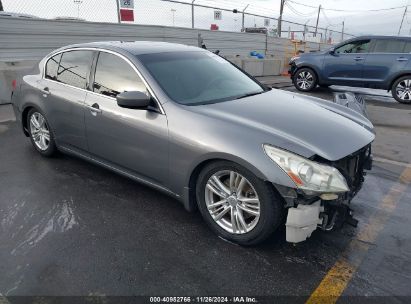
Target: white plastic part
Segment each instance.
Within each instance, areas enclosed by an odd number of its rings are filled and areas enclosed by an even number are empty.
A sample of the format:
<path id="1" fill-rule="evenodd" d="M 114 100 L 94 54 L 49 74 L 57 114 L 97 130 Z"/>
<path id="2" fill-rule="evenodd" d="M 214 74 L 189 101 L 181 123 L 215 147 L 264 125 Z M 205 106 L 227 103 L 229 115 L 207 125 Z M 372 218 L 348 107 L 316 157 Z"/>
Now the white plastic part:
<path id="1" fill-rule="evenodd" d="M 311 236 L 312 232 L 316 229 L 318 224 L 321 224 L 322 220 L 319 216 L 323 209 L 320 200 L 310 205 L 299 205 L 295 208 L 289 208 L 288 213 L 286 225 L 286 238 L 287 242 L 298 243 L 304 241 Z"/>

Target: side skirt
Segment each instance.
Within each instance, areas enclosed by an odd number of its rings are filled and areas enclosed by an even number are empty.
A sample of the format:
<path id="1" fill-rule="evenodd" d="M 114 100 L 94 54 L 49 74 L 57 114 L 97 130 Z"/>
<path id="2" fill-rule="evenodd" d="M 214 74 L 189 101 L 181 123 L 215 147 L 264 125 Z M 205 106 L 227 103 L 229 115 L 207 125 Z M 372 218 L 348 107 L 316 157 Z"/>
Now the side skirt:
<path id="1" fill-rule="evenodd" d="M 108 163 L 98 159 L 92 157 L 76 150 L 69 148 L 65 146 L 58 146 L 58 150 L 64 153 L 71 155 L 76 156 L 85 160 L 103 167 L 121 175 L 143 184 L 167 194 L 180 201 L 182 201 L 181 196 L 162 186 L 147 180 L 141 177 L 130 172 Z"/>

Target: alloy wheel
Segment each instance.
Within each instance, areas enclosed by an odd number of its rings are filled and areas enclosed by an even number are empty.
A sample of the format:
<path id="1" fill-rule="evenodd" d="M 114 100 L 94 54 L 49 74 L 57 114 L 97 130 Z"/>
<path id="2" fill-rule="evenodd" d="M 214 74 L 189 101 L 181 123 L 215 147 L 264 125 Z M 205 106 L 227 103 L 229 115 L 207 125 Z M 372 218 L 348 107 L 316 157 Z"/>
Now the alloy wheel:
<path id="1" fill-rule="evenodd" d="M 41 151 L 44 151 L 48 149 L 50 142 L 50 132 L 47 124 L 45 119 L 42 114 L 39 113 L 39 112 L 35 112 L 31 115 L 30 120 L 30 133 L 34 143 Z"/>
<path id="2" fill-rule="evenodd" d="M 411 79 L 404 79 L 398 83 L 395 89 L 396 94 L 401 100 L 409 102 L 411 101 Z"/>
<path id="3" fill-rule="evenodd" d="M 308 89 L 313 85 L 314 79 L 313 75 L 308 71 L 305 70 L 298 73 L 296 80 L 296 82 L 297 86 L 303 90 L 307 90 Z"/>
<path id="4" fill-rule="evenodd" d="M 208 179 L 205 190 L 205 198 L 206 206 L 211 216 L 216 223 L 226 231 L 233 234 L 242 234 L 247 233 L 254 229 L 258 222 L 260 217 L 260 203 L 257 192 L 251 183 L 243 176 L 237 172 L 229 170 L 223 170 L 215 173 Z"/>

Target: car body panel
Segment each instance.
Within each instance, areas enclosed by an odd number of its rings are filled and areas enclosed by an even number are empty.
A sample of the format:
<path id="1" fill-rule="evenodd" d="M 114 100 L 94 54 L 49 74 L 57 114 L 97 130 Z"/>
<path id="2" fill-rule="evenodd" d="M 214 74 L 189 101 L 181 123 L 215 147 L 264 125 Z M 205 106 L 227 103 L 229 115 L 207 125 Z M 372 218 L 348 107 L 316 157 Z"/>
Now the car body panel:
<path id="1" fill-rule="evenodd" d="M 286 173 L 264 153 L 263 144 L 273 145 L 308 158 L 318 156 L 329 161 L 338 160 L 370 144 L 375 137 L 372 124 L 364 117 L 354 111 L 327 101 L 282 91 L 272 90 L 255 96 L 208 105 L 184 106 L 170 100 L 136 57 L 138 53 L 193 50 L 200 52 L 209 52 L 198 48 L 162 43 L 113 43 L 109 42 L 69 46 L 53 52 L 39 63 L 39 68 L 24 78 L 21 92 L 15 94 L 12 100 L 20 120 L 25 108 L 34 106 L 45 114 L 56 137 L 57 146 L 66 152 L 74 154 L 174 195 L 184 201 L 186 208 L 190 208 L 188 191 L 190 179 L 196 168 L 205 162 L 218 159 L 229 160 L 238 163 L 251 171 L 262 180 L 286 187 L 295 188 L 295 184 Z M 147 83 L 158 104 L 158 109 L 125 109 L 118 106 L 114 98 L 110 98 L 43 78 L 43 68 L 47 58 L 59 52 L 73 49 L 108 50 L 128 60 Z M 44 98 L 42 91 L 46 83 L 54 91 L 54 85 L 62 88 Z M 102 113 L 95 115 L 90 111 L 90 106 L 98 102 Z M 73 98 L 65 106 L 58 106 L 65 98 Z M 56 98 L 55 105 L 50 105 L 52 98 Z M 67 93 L 68 88 L 77 93 Z"/>
<path id="2" fill-rule="evenodd" d="M 89 92 L 87 95 L 85 113 L 85 123 L 89 153 L 97 157 L 133 171 L 139 173 L 146 178 L 161 184 L 166 185 L 168 180 L 168 135 L 167 116 L 153 111 L 130 109 L 118 107 L 116 99 Z M 90 106 L 97 103 L 101 112 L 97 113 Z"/>

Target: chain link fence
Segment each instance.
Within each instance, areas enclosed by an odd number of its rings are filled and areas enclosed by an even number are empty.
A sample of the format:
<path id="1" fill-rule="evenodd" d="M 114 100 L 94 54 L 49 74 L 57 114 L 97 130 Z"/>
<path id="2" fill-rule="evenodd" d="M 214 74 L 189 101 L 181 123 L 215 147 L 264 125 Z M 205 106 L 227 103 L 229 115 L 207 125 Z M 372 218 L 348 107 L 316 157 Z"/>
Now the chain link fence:
<path id="1" fill-rule="evenodd" d="M 278 37 L 278 19 L 269 15 L 273 13 L 267 9 L 255 8 L 244 3 L 226 2 L 222 6 L 211 5 L 216 3 L 209 0 L 196 0 L 193 4 L 192 0 L 183 0 L 179 1 L 169 0 L 134 0 L 134 24 L 141 24 L 216 30 L 234 32 L 252 32 L 265 33 L 270 36 Z M 39 18 L 94 22 L 117 23 L 118 17 L 117 0 L 2 0 L 4 11 L 14 13 L 27 18 Z M 354 36 L 334 29 L 320 27 L 316 30 L 314 26 L 283 20 L 281 36 L 296 40 L 310 41 L 326 43 L 335 43 Z M 228 7 L 236 5 L 239 7 Z"/>

